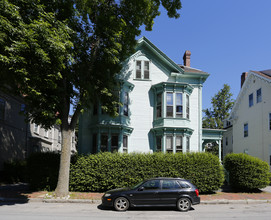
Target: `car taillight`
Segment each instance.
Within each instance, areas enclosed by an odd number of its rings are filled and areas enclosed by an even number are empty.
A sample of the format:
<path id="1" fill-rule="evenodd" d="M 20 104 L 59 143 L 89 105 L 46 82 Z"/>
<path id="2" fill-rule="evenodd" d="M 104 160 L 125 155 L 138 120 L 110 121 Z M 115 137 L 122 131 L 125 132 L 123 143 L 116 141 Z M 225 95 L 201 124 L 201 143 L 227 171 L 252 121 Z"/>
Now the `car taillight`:
<path id="1" fill-rule="evenodd" d="M 197 196 L 199 196 L 199 190 L 197 188 L 195 191 Z"/>

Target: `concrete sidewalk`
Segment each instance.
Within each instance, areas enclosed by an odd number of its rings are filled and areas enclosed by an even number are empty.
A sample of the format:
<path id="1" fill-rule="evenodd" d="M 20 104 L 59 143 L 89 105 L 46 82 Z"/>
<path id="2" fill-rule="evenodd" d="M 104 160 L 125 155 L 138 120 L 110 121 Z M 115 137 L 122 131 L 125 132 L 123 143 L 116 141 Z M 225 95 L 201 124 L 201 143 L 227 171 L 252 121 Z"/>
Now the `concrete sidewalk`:
<path id="1" fill-rule="evenodd" d="M 88 193 L 70 192 L 70 198 L 66 199 L 58 199 L 51 197 L 52 193 L 49 193 L 45 191 L 34 192 L 30 191 L 27 184 L 21 183 L 22 184 L 0 185 L 0 205 L 4 203 L 20 203 L 35 202 L 58 203 L 91 203 L 100 204 L 103 193 Z M 271 203 L 271 186 L 266 187 L 254 193 L 233 192 L 223 189 L 211 194 L 204 195 L 200 195 L 201 199 L 201 204 L 240 204 L 263 203 Z"/>

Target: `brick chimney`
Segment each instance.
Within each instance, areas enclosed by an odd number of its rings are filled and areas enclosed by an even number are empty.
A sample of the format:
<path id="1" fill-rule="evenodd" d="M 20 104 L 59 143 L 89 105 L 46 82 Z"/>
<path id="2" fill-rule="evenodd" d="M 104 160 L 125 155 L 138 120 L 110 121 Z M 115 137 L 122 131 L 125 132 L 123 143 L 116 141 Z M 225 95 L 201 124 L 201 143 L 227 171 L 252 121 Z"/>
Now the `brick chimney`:
<path id="1" fill-rule="evenodd" d="M 184 66 L 190 67 L 190 60 L 191 52 L 188 50 L 186 50 L 183 57 Z"/>
<path id="2" fill-rule="evenodd" d="M 243 72 L 241 76 L 241 89 L 247 77 L 248 73 L 249 72 Z"/>

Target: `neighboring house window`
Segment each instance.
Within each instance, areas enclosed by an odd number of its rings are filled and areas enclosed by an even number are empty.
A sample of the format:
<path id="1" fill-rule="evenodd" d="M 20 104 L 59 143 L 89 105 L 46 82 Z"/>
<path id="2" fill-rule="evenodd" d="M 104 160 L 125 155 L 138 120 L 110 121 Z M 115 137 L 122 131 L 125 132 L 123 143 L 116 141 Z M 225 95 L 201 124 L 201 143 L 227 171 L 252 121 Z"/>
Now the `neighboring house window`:
<path id="1" fill-rule="evenodd" d="M 126 116 L 128 116 L 128 110 L 129 100 L 129 96 L 128 92 L 125 92 L 124 95 L 124 99 L 123 110 L 123 114 Z"/>
<path id="2" fill-rule="evenodd" d="M 5 116 L 5 100 L 0 98 L 0 120 L 4 120 Z"/>
<path id="3" fill-rule="evenodd" d="M 269 113 L 269 130 L 271 130 L 271 113 Z"/>
<path id="4" fill-rule="evenodd" d="M 190 152 L 190 138 L 188 137 L 186 137 L 186 152 Z"/>
<path id="5" fill-rule="evenodd" d="M 149 76 L 149 61 L 136 61 L 136 79 L 147 79 L 151 78 Z M 143 64 L 143 68 L 142 67 Z M 143 69 L 143 71 L 141 70 Z"/>
<path id="6" fill-rule="evenodd" d="M 261 89 L 262 88 L 258 89 L 256 93 L 257 95 L 257 103 L 260 103 L 262 100 L 262 96 Z"/>
<path id="7" fill-rule="evenodd" d="M 248 123 L 247 123 L 245 124 L 244 125 L 244 137 L 248 137 Z"/>
<path id="8" fill-rule="evenodd" d="M 190 96 L 186 95 L 186 116 L 188 120 L 190 116 L 190 104 L 189 97 Z"/>
<path id="9" fill-rule="evenodd" d="M 166 136 L 166 151 L 169 152 L 173 152 L 173 136 Z"/>
<path id="10" fill-rule="evenodd" d="M 181 152 L 183 152 L 182 141 L 182 136 L 176 136 L 176 153 Z"/>
<path id="11" fill-rule="evenodd" d="M 49 134 L 48 130 L 45 130 L 44 133 L 44 137 L 48 138 L 49 136 Z"/>
<path id="12" fill-rule="evenodd" d="M 162 136 L 157 136 L 156 139 L 156 150 L 157 152 L 161 152 L 162 150 Z"/>
<path id="13" fill-rule="evenodd" d="M 38 134 L 39 134 L 39 127 L 35 122 L 34 127 L 34 132 Z"/>
<path id="14" fill-rule="evenodd" d="M 123 137 L 123 151 L 124 153 L 128 153 L 128 137 L 129 136 L 125 135 Z"/>
<path id="15" fill-rule="evenodd" d="M 166 93 L 167 97 L 166 95 L 167 101 L 167 103 L 166 110 L 167 108 L 166 112 L 167 110 L 166 115 L 168 117 L 173 117 L 173 93 Z"/>
<path id="16" fill-rule="evenodd" d="M 99 149 L 103 152 L 108 150 L 107 149 L 108 135 L 106 134 L 101 134 L 101 149 Z"/>
<path id="17" fill-rule="evenodd" d="M 161 94 L 157 94 L 157 98 L 156 113 L 156 117 L 158 118 L 162 117 L 162 94 L 160 93 Z"/>
<path id="18" fill-rule="evenodd" d="M 25 112 L 26 105 L 25 104 L 21 104 L 20 108 L 20 112 Z"/>
<path id="19" fill-rule="evenodd" d="M 183 106 L 182 93 L 176 93 L 176 117 L 183 117 Z"/>
<path id="20" fill-rule="evenodd" d="M 111 151 L 112 153 L 118 151 L 118 134 L 112 134 L 111 139 Z"/>
<path id="21" fill-rule="evenodd" d="M 226 137 L 226 142 L 225 140 L 226 143 L 226 147 L 228 144 L 228 137 Z"/>
<path id="22" fill-rule="evenodd" d="M 253 106 L 253 93 L 249 95 L 249 107 Z"/>

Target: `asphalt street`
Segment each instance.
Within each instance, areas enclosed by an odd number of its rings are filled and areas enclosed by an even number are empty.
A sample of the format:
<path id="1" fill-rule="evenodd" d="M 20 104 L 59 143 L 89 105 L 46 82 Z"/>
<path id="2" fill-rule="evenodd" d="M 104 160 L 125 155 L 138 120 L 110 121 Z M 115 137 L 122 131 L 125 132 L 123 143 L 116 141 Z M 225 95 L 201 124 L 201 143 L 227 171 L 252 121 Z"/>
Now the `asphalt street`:
<path id="1" fill-rule="evenodd" d="M 257 204 L 259 203 L 251 204 L 206 205 L 198 205 L 193 207 L 190 211 L 183 213 L 172 209 L 164 208 L 132 209 L 125 212 L 117 212 L 113 210 L 103 209 L 98 204 L 62 203 L 52 203 L 30 202 L 31 203 L 19 204 L 10 204 L 6 203 L 0 205 L 0 220 L 71 220 L 69 219 L 83 220 L 88 219 L 88 220 L 129 219 L 146 219 L 150 220 L 155 219 L 191 219 L 195 220 L 200 219 L 220 219 L 218 220 L 239 219 L 251 220 L 253 219 L 270 220 L 271 212 L 271 203 Z"/>

